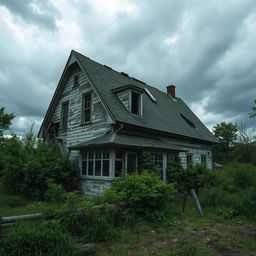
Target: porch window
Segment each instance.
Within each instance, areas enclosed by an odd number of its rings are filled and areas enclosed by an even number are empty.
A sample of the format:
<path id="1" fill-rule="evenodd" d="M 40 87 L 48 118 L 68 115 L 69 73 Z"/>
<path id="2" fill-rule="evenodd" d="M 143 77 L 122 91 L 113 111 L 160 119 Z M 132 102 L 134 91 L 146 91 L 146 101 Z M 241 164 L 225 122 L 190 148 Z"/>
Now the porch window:
<path id="1" fill-rule="evenodd" d="M 119 151 L 116 151 L 115 156 L 115 177 L 121 177 L 122 175 L 123 170 L 124 172 L 124 156 L 123 152 Z"/>
<path id="2" fill-rule="evenodd" d="M 159 169 L 159 175 L 162 180 L 163 178 L 163 154 L 159 152 L 152 152 L 151 155 L 152 155 L 155 166 Z"/>
<path id="3" fill-rule="evenodd" d="M 61 128 L 63 129 L 67 129 L 68 127 L 68 118 L 69 102 L 67 101 L 62 104 L 61 117 Z"/>
<path id="4" fill-rule="evenodd" d="M 173 153 L 167 153 L 167 160 L 166 158 L 167 164 L 167 168 L 171 166 L 175 161 L 175 154 Z"/>
<path id="5" fill-rule="evenodd" d="M 88 175 L 89 176 L 104 176 L 108 177 L 110 168 L 109 165 L 110 165 L 110 161 L 109 152 L 100 152 L 96 151 L 98 152 L 89 152 L 83 153 L 82 158 L 82 175 L 84 176 Z"/>
<path id="6" fill-rule="evenodd" d="M 90 92 L 88 93 L 87 93 L 83 95 L 82 106 L 82 115 L 81 120 L 82 124 L 83 124 L 87 123 L 91 121 L 91 92 Z"/>
<path id="7" fill-rule="evenodd" d="M 137 170 L 137 154 L 133 152 L 127 152 L 127 166 L 126 170 L 127 174 L 129 174 L 133 172 L 136 172 Z"/>

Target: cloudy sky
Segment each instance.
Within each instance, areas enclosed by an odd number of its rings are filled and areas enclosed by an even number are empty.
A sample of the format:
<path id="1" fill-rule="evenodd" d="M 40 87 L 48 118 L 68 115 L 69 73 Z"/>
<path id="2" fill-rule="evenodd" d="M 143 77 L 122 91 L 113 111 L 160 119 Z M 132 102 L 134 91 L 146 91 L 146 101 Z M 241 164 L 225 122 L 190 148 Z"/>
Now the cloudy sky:
<path id="1" fill-rule="evenodd" d="M 75 49 L 90 58 L 136 77 L 164 91 L 166 86 L 175 83 L 177 96 L 181 97 L 195 112 L 209 128 L 222 121 L 239 123 L 244 122 L 250 127 L 256 126 L 256 120 L 248 119 L 248 114 L 256 96 L 256 0 L 209 0 L 205 1 L 199 0 L 0 0 L 0 106 L 4 106 L 7 112 L 13 112 L 16 116 L 13 125 L 14 131 L 19 134 L 23 134 L 27 123 L 33 121 L 38 129 L 45 114 L 71 49 Z"/>

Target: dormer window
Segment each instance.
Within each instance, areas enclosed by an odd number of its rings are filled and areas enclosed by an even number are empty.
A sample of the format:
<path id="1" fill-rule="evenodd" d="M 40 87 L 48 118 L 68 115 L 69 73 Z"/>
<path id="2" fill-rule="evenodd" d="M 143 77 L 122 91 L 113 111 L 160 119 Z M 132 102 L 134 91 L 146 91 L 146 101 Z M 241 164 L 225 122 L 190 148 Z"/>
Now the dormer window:
<path id="1" fill-rule="evenodd" d="M 112 89 L 113 93 L 115 93 L 126 109 L 131 113 L 135 115 L 142 116 L 143 112 L 143 104 L 142 100 L 143 100 L 142 96 L 144 92 L 145 91 L 141 88 L 133 85 L 128 85 L 124 86 Z"/>
<path id="2" fill-rule="evenodd" d="M 133 91 L 131 91 L 131 113 L 138 115 L 139 115 L 143 114 L 141 112 L 141 94 Z"/>

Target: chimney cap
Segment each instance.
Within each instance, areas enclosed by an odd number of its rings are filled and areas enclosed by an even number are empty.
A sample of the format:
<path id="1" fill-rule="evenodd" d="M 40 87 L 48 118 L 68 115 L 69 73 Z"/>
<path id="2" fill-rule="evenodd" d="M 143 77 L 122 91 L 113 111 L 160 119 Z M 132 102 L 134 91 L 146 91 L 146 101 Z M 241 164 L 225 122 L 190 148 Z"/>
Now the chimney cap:
<path id="1" fill-rule="evenodd" d="M 171 97 L 175 99 L 176 97 L 175 88 L 177 87 L 174 85 L 170 85 L 165 88 L 167 88 L 167 92 Z"/>

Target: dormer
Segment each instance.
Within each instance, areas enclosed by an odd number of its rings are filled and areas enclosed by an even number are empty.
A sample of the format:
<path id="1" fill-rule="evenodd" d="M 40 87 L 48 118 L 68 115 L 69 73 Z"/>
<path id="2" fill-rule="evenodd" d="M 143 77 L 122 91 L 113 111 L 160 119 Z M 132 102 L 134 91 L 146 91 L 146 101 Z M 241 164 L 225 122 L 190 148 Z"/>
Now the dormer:
<path id="1" fill-rule="evenodd" d="M 127 85 L 125 86 L 119 87 L 112 90 L 116 95 L 122 103 L 127 110 L 131 113 L 138 116 L 142 116 L 143 114 L 143 98 L 142 96 L 144 91 L 142 88 L 132 85 Z"/>

